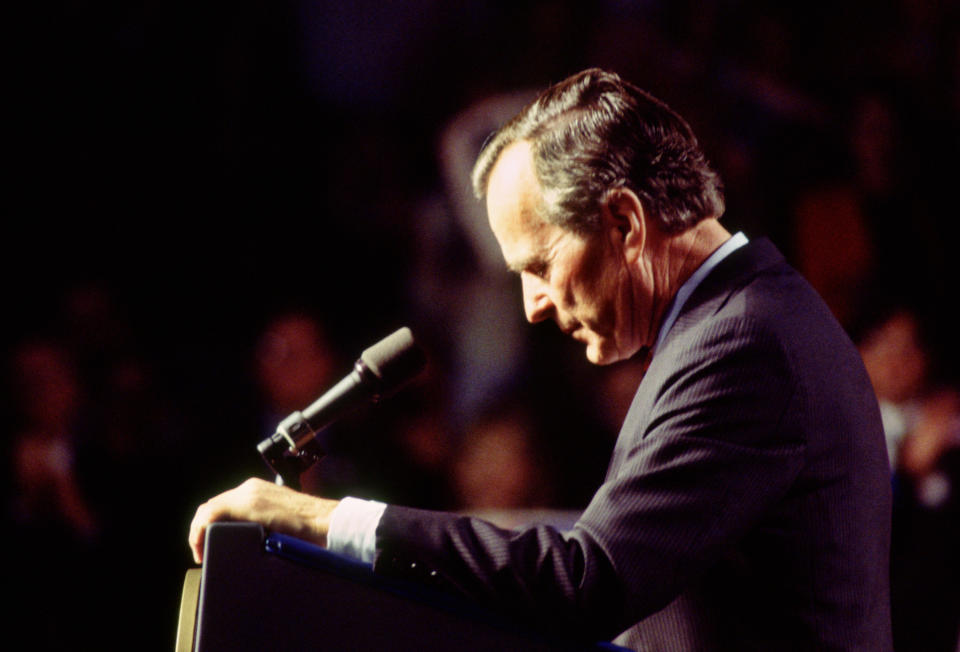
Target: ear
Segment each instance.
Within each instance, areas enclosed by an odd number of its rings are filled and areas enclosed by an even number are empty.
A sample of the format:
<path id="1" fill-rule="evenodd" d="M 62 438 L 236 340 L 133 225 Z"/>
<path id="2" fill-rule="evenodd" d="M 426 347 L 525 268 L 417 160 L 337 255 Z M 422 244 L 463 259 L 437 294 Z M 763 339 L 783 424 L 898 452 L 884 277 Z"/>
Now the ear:
<path id="1" fill-rule="evenodd" d="M 648 229 L 643 206 L 638 196 L 631 190 L 627 188 L 617 188 L 608 192 L 601 206 L 601 219 L 605 233 L 611 238 L 611 243 L 618 248 L 622 248 L 629 259 L 635 259 L 643 250 L 648 234 Z"/>

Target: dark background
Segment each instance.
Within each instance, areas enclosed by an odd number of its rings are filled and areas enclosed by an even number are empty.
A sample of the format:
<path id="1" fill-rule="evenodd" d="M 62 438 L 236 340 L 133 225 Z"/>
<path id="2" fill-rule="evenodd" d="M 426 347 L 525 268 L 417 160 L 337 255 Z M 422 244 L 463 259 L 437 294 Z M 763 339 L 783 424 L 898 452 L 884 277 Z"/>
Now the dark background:
<path id="1" fill-rule="evenodd" d="M 257 337 L 273 315 L 287 308 L 308 311 L 322 322 L 342 375 L 364 347 L 403 324 L 411 324 L 432 357 L 430 380 L 355 428 L 380 443 L 397 423 L 420 411 L 448 418 L 458 401 L 444 379 L 455 373 L 464 279 L 482 278 L 482 264 L 457 214 L 438 156 L 442 131 L 463 110 L 493 94 L 543 87 L 590 65 L 613 69 L 664 99 L 689 120 L 727 183 L 727 227 L 770 237 L 802 270 L 818 251 L 799 244 L 804 202 L 823 188 L 844 188 L 857 199 L 871 257 L 845 324 L 856 339 L 870 315 L 904 301 L 924 316 L 939 377 L 953 383 L 959 368 L 952 309 L 956 302 L 956 190 L 960 53 L 957 3 L 910 0 L 772 3 L 728 0 L 565 3 L 547 0 L 440 2 L 152 1 L 24 3 L 12 8 L 5 228 L 1 243 L 7 362 L 24 343 L 40 338 L 67 344 L 83 385 L 85 427 L 78 427 L 81 480 L 99 516 L 98 534 L 79 543 L 54 528 L 31 530 L 11 517 L 8 534 L 24 534 L 10 553 L 24 608 L 13 626 L 43 649 L 72 644 L 99 649 L 166 649 L 173 645 L 182 572 L 191 565 L 184 538 L 196 503 L 263 469 L 256 457 L 256 389 L 250 364 Z M 535 327 L 526 345 L 525 370 L 500 389 L 528 399 L 550 440 L 552 474 L 561 486 L 549 506 L 582 508 L 613 440 L 592 412 L 602 373 L 581 362 L 582 352 L 548 328 Z M 344 447 L 360 486 L 385 499 L 443 507 L 443 482 L 426 487 L 415 468 L 370 454 L 367 444 Z M 892 149 L 881 188 L 861 186 L 853 139 L 861 126 L 867 153 Z M 116 360 L 135 361 L 139 382 L 135 400 L 111 393 L 104 374 Z M 12 448 L 20 418 L 17 371 L 7 364 L 4 444 Z M 824 256 L 843 257 L 849 233 L 827 213 L 818 233 Z M 109 317 L 84 326 L 72 302 L 80 291 L 94 292 Z M 103 421 L 125 424 L 130 441 L 107 455 L 96 434 Z M 863 127 L 858 112 L 869 99 L 884 108 L 887 124 Z M 519 302 L 502 321 L 511 330 L 522 318 Z"/>

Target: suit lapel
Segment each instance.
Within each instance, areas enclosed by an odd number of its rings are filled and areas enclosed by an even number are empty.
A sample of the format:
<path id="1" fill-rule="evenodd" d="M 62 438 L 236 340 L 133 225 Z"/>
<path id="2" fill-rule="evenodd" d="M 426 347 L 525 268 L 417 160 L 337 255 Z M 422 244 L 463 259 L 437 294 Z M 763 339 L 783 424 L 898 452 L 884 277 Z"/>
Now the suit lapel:
<path id="1" fill-rule="evenodd" d="M 716 313 L 735 291 L 745 286 L 761 272 L 785 264 L 785 258 L 767 238 L 759 238 L 734 251 L 716 266 L 694 291 L 681 309 L 680 314 L 658 349 L 660 353 L 669 349 L 672 342 L 682 340 L 687 330 L 700 321 Z M 641 437 L 647 430 L 657 397 L 673 370 L 673 364 L 667 355 L 660 355 L 655 351 L 649 367 L 640 384 L 625 418 L 607 472 L 607 479 L 615 476 L 629 451 L 635 444 L 636 438 Z"/>

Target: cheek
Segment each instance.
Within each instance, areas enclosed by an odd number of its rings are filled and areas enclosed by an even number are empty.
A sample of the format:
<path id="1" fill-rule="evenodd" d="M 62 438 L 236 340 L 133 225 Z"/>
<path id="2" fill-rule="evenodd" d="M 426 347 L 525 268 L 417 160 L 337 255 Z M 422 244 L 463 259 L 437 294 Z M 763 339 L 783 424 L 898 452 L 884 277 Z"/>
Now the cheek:
<path id="1" fill-rule="evenodd" d="M 585 302 L 600 305 L 611 297 L 610 292 L 616 275 L 609 259 L 604 254 L 602 247 L 596 246 L 587 246 L 584 251 L 576 268 L 575 278 L 582 279 L 582 295 Z"/>
<path id="2" fill-rule="evenodd" d="M 635 320 L 635 306 L 633 300 L 632 288 L 625 274 L 618 270 L 617 274 L 611 275 L 609 293 L 612 298 L 609 305 L 609 318 L 615 333 L 619 349 L 628 344 L 633 337 L 633 331 Z"/>
<path id="3" fill-rule="evenodd" d="M 601 339 L 600 343 L 607 363 L 627 358 L 635 352 L 638 347 L 639 339 L 636 330 L 637 324 L 635 298 L 633 294 L 629 276 L 622 267 L 610 268 L 608 274 L 602 279 L 603 285 L 597 289 L 604 300 L 596 305 L 596 332 Z"/>
<path id="4" fill-rule="evenodd" d="M 611 260 L 607 259 L 597 266 L 592 277 L 594 281 L 589 291 L 598 323 L 602 330 L 607 333 L 615 333 L 623 328 L 623 317 L 628 314 L 629 304 L 625 301 L 628 296 L 627 288 L 622 269 Z"/>

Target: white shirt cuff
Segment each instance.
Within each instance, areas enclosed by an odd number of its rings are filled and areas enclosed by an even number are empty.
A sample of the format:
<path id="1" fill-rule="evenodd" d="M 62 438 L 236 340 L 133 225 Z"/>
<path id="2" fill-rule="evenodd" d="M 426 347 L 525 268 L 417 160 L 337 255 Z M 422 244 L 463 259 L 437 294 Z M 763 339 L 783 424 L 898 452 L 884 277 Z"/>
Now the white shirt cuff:
<path id="1" fill-rule="evenodd" d="M 367 563 L 372 563 L 375 555 L 376 529 L 387 506 L 385 503 L 349 497 L 345 497 L 332 512 L 327 537 L 327 548 L 331 551 L 353 557 Z"/>

